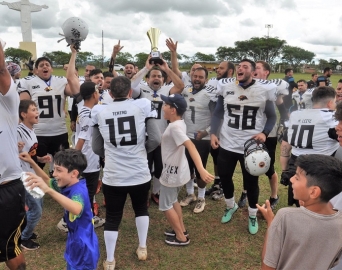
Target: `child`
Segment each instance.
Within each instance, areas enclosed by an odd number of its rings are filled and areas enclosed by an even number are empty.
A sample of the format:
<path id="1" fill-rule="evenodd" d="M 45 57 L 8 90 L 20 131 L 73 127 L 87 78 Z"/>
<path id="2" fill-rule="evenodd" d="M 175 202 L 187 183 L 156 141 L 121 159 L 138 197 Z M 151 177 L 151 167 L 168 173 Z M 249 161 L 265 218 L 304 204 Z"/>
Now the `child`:
<path id="1" fill-rule="evenodd" d="M 164 232 L 167 237 L 165 242 L 170 245 L 184 246 L 190 243 L 187 232 L 184 225 L 183 220 L 181 207 L 177 200 L 178 194 L 181 188 L 190 178 L 190 172 L 187 160 L 185 154 L 186 147 L 198 170 L 203 181 L 207 183 L 211 182 L 215 177 L 208 173 L 203 167 L 201 159 L 194 145 L 186 135 L 186 127 L 182 116 L 188 106 L 182 95 L 176 94 L 168 96 L 161 95 L 161 98 L 164 102 L 163 108 L 164 118 L 170 122 L 162 137 L 161 148 L 162 152 L 163 170 L 160 179 L 161 186 L 160 193 L 159 210 L 163 211 L 173 230 Z"/>
<path id="2" fill-rule="evenodd" d="M 37 162 L 37 160 L 42 163 L 50 162 L 50 156 L 41 157 L 37 157 L 36 153 L 38 145 L 37 138 L 34 131 L 33 126 L 38 123 L 39 113 L 38 109 L 34 101 L 30 100 L 21 100 L 19 106 L 19 117 L 21 121 L 17 128 L 18 142 L 19 147 L 20 145 L 20 152 L 28 152 L 34 161 Z M 34 198 L 28 192 L 24 192 L 26 193 L 25 202 L 28 207 L 28 211 L 26 212 L 27 224 L 21 235 L 21 247 L 27 250 L 37 250 L 40 246 L 37 242 L 33 241 L 39 237 L 33 231 L 40 219 L 42 214 L 42 199 L 38 199 Z M 28 163 L 21 161 L 21 167 L 24 172 L 34 172 L 30 165 Z"/>
<path id="3" fill-rule="evenodd" d="M 30 164 L 37 174 L 27 173 L 29 176 L 26 180 L 30 189 L 37 186 L 54 199 L 65 209 L 64 216 L 69 230 L 64 257 L 67 262 L 67 270 L 81 270 L 96 269 L 99 256 L 99 249 L 97 236 L 94 231 L 93 218 L 85 180 L 79 178 L 83 171 L 87 166 L 87 162 L 85 156 L 79 150 L 67 149 L 57 153 L 54 158 L 54 169 L 53 178 L 51 180 L 30 157 L 27 153 L 21 153 L 20 158 Z"/>
<path id="4" fill-rule="evenodd" d="M 269 227 L 266 233 L 262 257 L 262 269 L 330 269 L 337 261 L 342 249 L 342 214 L 331 207 L 329 200 L 338 194 L 342 191 L 342 162 L 332 156 L 313 154 L 311 155 L 300 155 L 296 161 L 296 174 L 290 179 L 293 189 L 294 198 L 300 201 L 302 206 L 299 208 L 284 208 L 280 209 L 275 217 L 272 212 L 269 201 L 266 201 L 267 209 L 263 206 L 257 205 L 258 209 L 261 211 L 265 218 Z"/>

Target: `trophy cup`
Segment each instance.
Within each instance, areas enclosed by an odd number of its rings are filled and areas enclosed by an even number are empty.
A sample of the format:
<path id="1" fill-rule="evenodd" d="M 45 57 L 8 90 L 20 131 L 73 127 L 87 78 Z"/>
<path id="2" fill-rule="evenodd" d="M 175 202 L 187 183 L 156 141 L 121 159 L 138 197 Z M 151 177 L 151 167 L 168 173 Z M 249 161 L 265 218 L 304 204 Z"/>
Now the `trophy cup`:
<path id="1" fill-rule="evenodd" d="M 159 51 L 158 50 L 158 40 L 161 33 L 161 31 L 157 28 L 149 28 L 151 29 L 147 31 L 147 35 L 150 41 L 151 45 L 151 57 L 149 61 L 150 64 L 157 64 L 157 63 L 161 65 L 163 64 L 163 60 L 161 59 L 161 55 Z"/>

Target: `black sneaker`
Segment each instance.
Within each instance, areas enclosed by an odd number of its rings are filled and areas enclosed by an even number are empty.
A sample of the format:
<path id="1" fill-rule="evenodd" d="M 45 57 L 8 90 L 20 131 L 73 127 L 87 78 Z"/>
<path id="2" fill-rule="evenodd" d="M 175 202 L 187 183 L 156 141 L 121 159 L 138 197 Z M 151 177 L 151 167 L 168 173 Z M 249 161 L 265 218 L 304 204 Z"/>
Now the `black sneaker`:
<path id="1" fill-rule="evenodd" d="M 243 208 L 246 204 L 247 200 L 247 193 L 242 192 L 241 196 L 238 202 L 238 204 L 239 208 Z"/>
<path id="2" fill-rule="evenodd" d="M 31 237 L 28 239 L 34 240 L 38 239 L 39 236 L 37 234 L 33 233 L 32 233 Z"/>
<path id="3" fill-rule="evenodd" d="M 40 246 L 39 244 L 35 242 L 30 239 L 26 240 L 22 240 L 21 243 L 21 247 L 27 250 L 37 250 Z"/>
<path id="4" fill-rule="evenodd" d="M 220 185 L 217 185 L 213 184 L 210 188 L 206 190 L 205 195 L 209 196 L 210 195 L 214 192 L 217 191 L 221 190 L 220 189 Z"/>
<path id="5" fill-rule="evenodd" d="M 177 246 L 185 246 L 189 244 L 190 243 L 190 239 L 188 238 L 186 238 L 186 241 L 182 241 L 178 240 L 175 236 L 171 237 L 173 236 L 168 236 L 165 241 L 167 244 Z"/>
<path id="6" fill-rule="evenodd" d="M 270 198 L 272 197 L 269 198 L 271 209 L 274 210 L 279 201 L 279 196 L 276 197 L 278 198 Z"/>
<path id="7" fill-rule="evenodd" d="M 167 230 L 165 230 L 164 233 L 164 235 L 168 236 L 175 237 L 176 235 L 175 231 L 171 229 Z M 189 234 L 186 230 L 184 233 L 185 238 L 186 237 L 190 236 L 189 235 Z"/>

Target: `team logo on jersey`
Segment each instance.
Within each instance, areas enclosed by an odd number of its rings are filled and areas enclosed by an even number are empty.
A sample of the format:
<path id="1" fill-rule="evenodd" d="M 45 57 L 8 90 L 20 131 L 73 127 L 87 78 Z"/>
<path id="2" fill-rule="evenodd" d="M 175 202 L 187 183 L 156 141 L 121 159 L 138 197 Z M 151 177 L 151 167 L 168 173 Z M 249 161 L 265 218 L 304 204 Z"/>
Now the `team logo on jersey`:
<path id="1" fill-rule="evenodd" d="M 82 126 L 81 131 L 87 132 L 89 128 L 89 126 L 87 125 L 83 127 Z"/>
<path id="2" fill-rule="evenodd" d="M 47 86 L 44 90 L 47 92 L 52 91 L 50 90 L 54 90 L 49 86 Z"/>
<path id="3" fill-rule="evenodd" d="M 32 147 L 30 148 L 29 152 L 28 152 L 31 157 L 32 157 L 36 156 L 36 152 L 38 147 L 38 143 L 34 143 Z"/>
<path id="4" fill-rule="evenodd" d="M 237 98 L 241 101 L 248 100 L 247 96 L 243 95 L 241 95 Z"/>
<path id="5" fill-rule="evenodd" d="M 189 88 L 188 91 L 190 93 L 192 93 L 193 89 L 194 88 Z"/>
<path id="6" fill-rule="evenodd" d="M 227 90 L 226 95 L 234 95 L 236 93 L 233 91 L 228 91 Z"/>
<path id="7" fill-rule="evenodd" d="M 196 100 L 194 98 L 190 98 L 189 101 L 192 102 Z"/>
<path id="8" fill-rule="evenodd" d="M 32 86 L 32 89 L 37 89 L 41 87 L 38 85 L 34 86 Z"/>

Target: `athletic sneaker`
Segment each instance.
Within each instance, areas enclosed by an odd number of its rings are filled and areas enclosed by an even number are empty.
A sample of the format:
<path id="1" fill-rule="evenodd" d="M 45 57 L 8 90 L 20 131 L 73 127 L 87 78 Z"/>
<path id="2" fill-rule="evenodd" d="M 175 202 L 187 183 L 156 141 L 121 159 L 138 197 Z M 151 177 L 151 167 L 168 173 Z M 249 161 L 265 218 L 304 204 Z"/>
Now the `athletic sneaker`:
<path id="1" fill-rule="evenodd" d="M 97 216 L 98 216 L 99 212 L 99 206 L 97 202 L 94 202 L 93 205 L 94 211 L 94 215 Z"/>
<path id="2" fill-rule="evenodd" d="M 225 209 L 225 211 L 223 217 L 221 219 L 221 223 L 226 223 L 230 221 L 233 215 L 237 210 L 239 208 L 237 204 L 235 202 L 233 208 L 229 208 Z"/>
<path id="3" fill-rule="evenodd" d="M 210 196 L 208 195 L 212 195 L 213 192 L 220 190 L 220 185 L 218 184 L 215 185 L 214 183 L 210 188 L 206 190 L 205 195 Z"/>
<path id="4" fill-rule="evenodd" d="M 174 230 L 172 229 L 168 229 L 170 230 L 165 230 L 164 233 L 164 235 L 168 236 L 172 236 L 172 237 L 176 236 L 176 234 Z M 188 237 L 189 235 L 190 234 L 186 231 L 184 232 L 183 232 L 185 237 Z"/>
<path id="5" fill-rule="evenodd" d="M 112 262 L 106 261 L 103 262 L 103 269 L 106 270 L 114 270 L 115 268 L 115 258 Z"/>
<path id="6" fill-rule="evenodd" d="M 57 229 L 65 233 L 68 233 L 68 229 L 67 224 L 68 223 L 64 222 L 63 218 L 62 218 L 57 225 Z"/>
<path id="7" fill-rule="evenodd" d="M 97 228 L 103 226 L 105 222 L 105 219 L 103 218 L 97 217 L 99 216 L 95 216 L 93 217 L 94 223 L 94 228 Z"/>
<path id="8" fill-rule="evenodd" d="M 179 246 L 185 246 L 189 244 L 190 243 L 190 239 L 188 238 L 186 238 L 186 241 L 181 241 L 176 238 L 176 236 L 168 236 L 165 240 L 166 243 L 170 245 Z"/>
<path id="9" fill-rule="evenodd" d="M 37 250 L 40 246 L 39 244 L 35 242 L 30 239 L 26 240 L 22 240 L 21 243 L 21 247 L 25 249 L 26 250 Z"/>
<path id="10" fill-rule="evenodd" d="M 223 189 L 221 188 L 217 191 L 213 192 L 212 197 L 212 199 L 218 201 L 218 200 L 222 200 L 226 197 L 224 197 Z"/>
<path id="11" fill-rule="evenodd" d="M 185 206 L 187 206 L 198 199 L 196 197 L 194 194 L 190 194 L 182 200 L 180 201 L 180 205 L 184 207 Z"/>
<path id="12" fill-rule="evenodd" d="M 151 199 L 155 204 L 159 205 L 159 194 L 157 194 L 151 193 Z"/>
<path id="13" fill-rule="evenodd" d="M 257 233 L 258 231 L 258 224 L 257 217 L 255 216 L 249 216 L 249 225 L 248 223 L 249 232 L 253 235 Z"/>
<path id="14" fill-rule="evenodd" d="M 247 198 L 247 193 L 243 192 L 242 192 L 241 196 L 238 202 L 238 204 L 239 208 L 243 208 L 246 204 Z"/>
<path id="15" fill-rule="evenodd" d="M 137 250 L 136 249 L 136 253 L 137 255 L 139 260 L 144 261 L 147 259 L 147 247 L 143 248 L 139 246 Z"/>
<path id="16" fill-rule="evenodd" d="M 31 237 L 28 239 L 35 240 L 39 238 L 39 237 L 36 233 L 32 233 Z"/>
<path id="17" fill-rule="evenodd" d="M 269 198 L 271 209 L 274 210 L 277 205 L 279 201 L 279 197 L 278 194 L 276 199 L 274 198 L 269 197 L 271 198 Z"/>
<path id="18" fill-rule="evenodd" d="M 199 213 L 203 212 L 206 204 L 205 203 L 205 199 L 203 198 L 199 198 L 197 201 L 197 203 L 193 211 L 195 213 Z"/>

